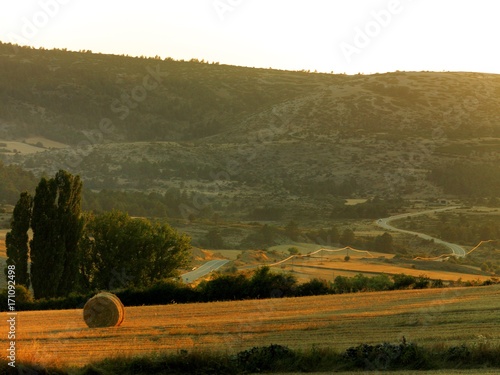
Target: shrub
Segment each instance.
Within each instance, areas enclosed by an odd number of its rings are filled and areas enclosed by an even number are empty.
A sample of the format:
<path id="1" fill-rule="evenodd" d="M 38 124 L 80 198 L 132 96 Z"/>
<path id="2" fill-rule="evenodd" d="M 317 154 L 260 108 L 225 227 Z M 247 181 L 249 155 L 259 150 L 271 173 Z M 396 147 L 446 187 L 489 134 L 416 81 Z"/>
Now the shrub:
<path id="1" fill-rule="evenodd" d="M 444 284 L 442 280 L 440 279 L 435 279 L 437 280 L 432 280 L 431 284 L 431 288 L 440 288 L 444 287 Z"/>
<path id="2" fill-rule="evenodd" d="M 398 290 L 401 289 L 408 289 L 416 283 L 416 278 L 410 275 L 400 274 L 396 275 L 393 275 L 394 287 L 394 289 Z"/>
<path id="3" fill-rule="evenodd" d="M 15 289 L 16 291 L 16 302 L 21 303 L 29 303 L 33 301 L 33 297 L 31 293 L 28 288 L 27 288 L 23 285 L 16 285 Z"/>
<path id="4" fill-rule="evenodd" d="M 388 275 L 382 274 L 369 278 L 368 283 L 368 289 L 371 291 L 381 291 L 390 290 L 394 288 L 394 284 L 390 277 Z"/>
<path id="5" fill-rule="evenodd" d="M 286 366 L 286 362 L 295 357 L 295 353 L 288 348 L 284 346 L 272 344 L 272 345 L 264 347 L 255 347 L 251 349 L 240 352 L 237 355 L 237 359 L 238 365 L 243 371 L 247 372 L 256 373 L 266 371 L 274 371 L 282 369 Z"/>
<path id="6" fill-rule="evenodd" d="M 220 275 L 209 281 L 203 282 L 199 285 L 198 289 L 204 301 L 222 301 L 244 299 L 249 297 L 250 286 L 250 282 L 246 276 L 242 274 L 231 275 Z"/>
<path id="7" fill-rule="evenodd" d="M 412 343 L 408 344 L 404 343 L 399 344 L 384 343 L 374 345 L 364 344 L 354 347 L 348 348 L 343 355 L 344 359 L 352 364 L 355 368 L 364 368 L 367 370 L 388 370 L 402 368 L 420 369 L 426 366 L 427 361 L 422 350 Z"/>
<path id="8" fill-rule="evenodd" d="M 352 282 L 350 278 L 343 276 L 338 276 L 334 279 L 333 288 L 334 292 L 337 294 L 350 293 L 352 290 Z"/>
<path id="9" fill-rule="evenodd" d="M 201 298 L 199 291 L 190 287 L 180 282 L 172 281 L 158 281 L 148 288 L 131 288 L 116 292 L 116 294 L 124 304 L 126 306 L 155 305 L 161 304 L 180 303 L 199 302 Z"/>
<path id="10" fill-rule="evenodd" d="M 260 267 L 254 274 L 250 280 L 250 298 L 271 298 L 293 296 L 297 282 L 295 276 L 288 274 L 280 274 L 271 272 L 269 267 Z"/>
<path id="11" fill-rule="evenodd" d="M 453 346 L 448 349 L 446 353 L 446 357 L 447 361 L 452 362 L 465 362 L 469 361 L 471 357 L 471 353 L 469 349 L 466 345 L 461 345 L 459 346 Z"/>
<path id="12" fill-rule="evenodd" d="M 298 286 L 296 290 L 296 296 L 307 296 L 324 295 L 329 294 L 333 292 L 326 281 L 321 279 L 316 279 L 316 278 L 309 281 Z"/>
<path id="13" fill-rule="evenodd" d="M 430 284 L 431 283 L 430 278 L 425 275 L 420 275 L 416 280 L 414 284 L 414 289 L 421 289 L 428 288 Z"/>

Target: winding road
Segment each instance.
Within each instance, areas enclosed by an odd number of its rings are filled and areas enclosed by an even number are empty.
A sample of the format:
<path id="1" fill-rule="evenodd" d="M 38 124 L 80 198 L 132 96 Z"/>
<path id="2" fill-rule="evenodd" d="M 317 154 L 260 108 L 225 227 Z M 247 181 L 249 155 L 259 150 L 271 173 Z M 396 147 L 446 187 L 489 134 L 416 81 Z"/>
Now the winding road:
<path id="1" fill-rule="evenodd" d="M 208 274 L 209 273 L 218 269 L 230 261 L 226 259 L 220 259 L 218 260 L 212 260 L 205 263 L 201 266 L 194 270 L 189 272 L 182 275 L 181 276 L 182 281 L 186 283 L 192 282 Z"/>
<path id="2" fill-rule="evenodd" d="M 465 257 L 467 251 L 459 245 L 447 242 L 442 240 L 422 233 L 400 229 L 393 226 L 389 224 L 391 221 L 401 219 L 412 216 L 416 216 L 445 211 L 460 208 L 457 206 L 443 208 L 424 211 L 412 213 L 408 213 L 396 215 L 386 218 L 379 219 L 375 222 L 378 226 L 388 230 L 414 235 L 427 240 L 432 240 L 436 243 L 441 244 L 449 248 L 453 253 L 457 257 Z"/>
<path id="3" fill-rule="evenodd" d="M 459 208 L 457 205 L 452 207 L 448 207 L 411 213 L 400 214 L 384 218 L 379 219 L 375 222 L 378 226 L 387 230 L 413 235 L 428 240 L 432 240 L 436 243 L 441 244 L 449 248 L 456 257 L 465 257 L 466 253 L 465 249 L 459 245 L 447 242 L 437 238 L 422 233 L 400 229 L 390 225 L 390 222 L 396 220 L 412 216 L 416 216 L 445 211 Z M 212 260 L 205 263 L 201 266 L 194 270 L 181 275 L 182 282 L 188 283 L 192 282 L 218 269 L 230 261 L 226 259 L 220 259 L 218 260 Z M 294 257 L 292 256 L 280 262 L 276 263 L 277 264 L 282 263 Z"/>

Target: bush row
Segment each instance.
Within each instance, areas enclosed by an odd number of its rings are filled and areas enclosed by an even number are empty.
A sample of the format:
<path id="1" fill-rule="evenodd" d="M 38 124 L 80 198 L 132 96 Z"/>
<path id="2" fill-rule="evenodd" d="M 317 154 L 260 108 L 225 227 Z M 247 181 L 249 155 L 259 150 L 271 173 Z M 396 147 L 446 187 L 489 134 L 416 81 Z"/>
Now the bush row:
<path id="1" fill-rule="evenodd" d="M 177 303 L 189 303 L 255 299 L 308 296 L 361 292 L 415 289 L 445 286 L 441 280 L 431 280 L 424 275 L 418 277 L 402 274 L 389 276 L 385 274 L 369 277 L 359 274 L 353 277 L 337 276 L 332 283 L 319 279 L 313 279 L 305 283 L 299 284 L 295 276 L 289 273 L 282 273 L 272 272 L 269 267 L 260 267 L 251 275 L 242 273 L 228 274 L 217 274 L 212 280 L 204 281 L 195 287 L 176 281 L 161 281 L 148 288 L 132 288 L 114 291 L 125 306 L 157 305 Z M 72 294 L 63 298 L 33 300 L 27 290 L 19 285 L 16 289 L 16 310 L 42 310 L 83 308 L 85 302 L 97 292 L 86 294 Z M 7 307 L 7 293 L 5 289 L 0 295 L 0 303 L 3 310 Z M 476 285 L 491 285 L 496 280 L 489 280 Z"/>
<path id="2" fill-rule="evenodd" d="M 322 348 L 315 347 L 304 351 L 293 350 L 285 346 L 273 344 L 269 346 L 255 347 L 239 352 L 235 355 L 227 353 L 188 351 L 182 350 L 175 354 L 156 354 L 152 356 L 109 359 L 75 370 L 77 375 L 124 374 L 157 374 L 161 373 L 176 374 L 237 374 L 262 373 L 307 372 L 369 371 L 414 370 L 496 368 L 500 367 L 500 347 L 488 344 L 472 345 L 423 347 L 413 343 L 408 343 L 403 339 L 403 343 L 362 344 L 340 352 L 330 347 Z M 26 373 L 47 374 L 68 374 L 64 370 L 44 369 L 37 366 L 23 365 L 21 369 Z M 0 371 L 8 369 L 8 365 L 0 361 Z"/>

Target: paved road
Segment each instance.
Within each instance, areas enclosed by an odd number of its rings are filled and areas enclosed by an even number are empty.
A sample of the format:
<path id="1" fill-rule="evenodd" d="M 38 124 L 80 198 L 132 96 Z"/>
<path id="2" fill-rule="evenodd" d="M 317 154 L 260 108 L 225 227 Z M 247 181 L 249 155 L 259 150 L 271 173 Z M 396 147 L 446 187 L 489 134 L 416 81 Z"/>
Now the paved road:
<path id="1" fill-rule="evenodd" d="M 192 271 L 181 275 L 182 281 L 186 283 L 192 282 L 218 269 L 230 261 L 223 259 L 221 260 L 215 260 L 209 261 L 203 264 L 203 265 Z"/>
<path id="2" fill-rule="evenodd" d="M 456 244 L 450 243 L 442 240 L 422 233 L 399 229 L 389 224 L 391 221 L 405 218 L 411 216 L 416 216 L 445 211 L 460 208 L 456 206 L 451 207 L 447 207 L 439 209 L 430 210 L 412 213 L 401 214 L 392 216 L 387 218 L 379 219 L 376 222 L 377 225 L 385 229 L 418 236 L 419 237 L 428 240 L 434 240 L 435 243 L 441 244 L 447 247 L 452 251 L 455 256 L 460 257 L 465 257 L 466 253 L 465 249 L 460 246 Z"/>

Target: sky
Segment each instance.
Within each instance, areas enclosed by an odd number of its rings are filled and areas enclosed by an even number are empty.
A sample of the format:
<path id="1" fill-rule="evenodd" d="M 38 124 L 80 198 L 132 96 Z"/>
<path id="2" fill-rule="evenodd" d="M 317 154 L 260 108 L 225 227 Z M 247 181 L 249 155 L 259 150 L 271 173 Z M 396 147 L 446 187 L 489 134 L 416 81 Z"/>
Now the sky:
<path id="1" fill-rule="evenodd" d="M 47 48 L 66 48 L 70 50 L 90 50 L 103 53 L 168 57 L 187 60 L 194 58 L 234 65 L 292 70 L 304 70 L 353 74 L 399 71 L 463 71 L 500 73 L 499 33 L 500 0 L 494 0 L 48 0 L 1 0 L 0 5 L 0 41 Z"/>

